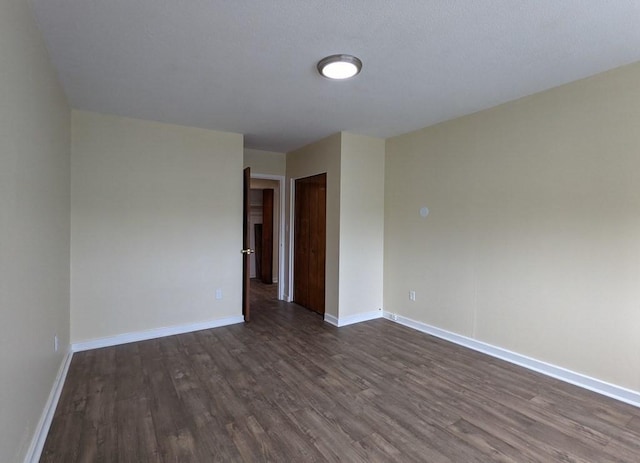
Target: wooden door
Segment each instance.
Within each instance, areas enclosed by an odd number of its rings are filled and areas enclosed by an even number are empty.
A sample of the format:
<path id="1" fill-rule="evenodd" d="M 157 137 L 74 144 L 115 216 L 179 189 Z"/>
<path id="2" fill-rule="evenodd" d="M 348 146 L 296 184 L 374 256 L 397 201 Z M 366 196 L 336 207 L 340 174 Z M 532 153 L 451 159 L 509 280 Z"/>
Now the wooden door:
<path id="1" fill-rule="evenodd" d="M 263 283 L 268 284 L 273 284 L 273 224 L 274 202 L 274 189 L 263 189 L 262 218 L 261 253 L 260 257 L 261 263 L 260 267 L 261 271 L 259 276 Z"/>
<path id="2" fill-rule="evenodd" d="M 244 168 L 243 185 L 243 246 L 242 253 L 243 265 L 243 272 L 242 312 L 246 323 L 250 321 L 250 299 L 249 295 L 250 285 L 250 254 L 254 252 L 250 247 L 250 223 L 249 219 L 250 211 L 250 168 Z"/>
<path id="3" fill-rule="evenodd" d="M 296 180 L 295 187 L 294 256 L 294 302 L 319 313 L 324 315 L 325 307 L 325 270 L 326 248 L 326 173 L 314 176 Z"/>

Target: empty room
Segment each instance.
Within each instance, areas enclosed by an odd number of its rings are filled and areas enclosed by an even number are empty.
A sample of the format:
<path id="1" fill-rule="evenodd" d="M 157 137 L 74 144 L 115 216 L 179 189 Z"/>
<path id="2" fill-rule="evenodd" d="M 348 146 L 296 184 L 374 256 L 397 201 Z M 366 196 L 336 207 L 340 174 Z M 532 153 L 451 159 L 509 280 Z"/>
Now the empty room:
<path id="1" fill-rule="evenodd" d="M 520 1 L 304 1 L 0 0 L 0 463 L 143 462 L 640 462 L 640 6 L 639 2 Z"/>

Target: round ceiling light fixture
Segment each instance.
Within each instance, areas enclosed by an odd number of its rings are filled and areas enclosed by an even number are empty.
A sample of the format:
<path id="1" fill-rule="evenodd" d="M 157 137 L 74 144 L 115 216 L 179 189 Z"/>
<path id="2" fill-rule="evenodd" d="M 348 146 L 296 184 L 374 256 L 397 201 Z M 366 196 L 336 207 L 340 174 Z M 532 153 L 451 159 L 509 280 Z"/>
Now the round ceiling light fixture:
<path id="1" fill-rule="evenodd" d="M 337 54 L 335 55 L 327 56 L 318 62 L 317 67 L 320 74 L 325 77 L 330 79 L 339 80 L 347 79 L 355 76 L 361 71 L 362 65 L 361 60 L 354 56 L 343 54 Z"/>

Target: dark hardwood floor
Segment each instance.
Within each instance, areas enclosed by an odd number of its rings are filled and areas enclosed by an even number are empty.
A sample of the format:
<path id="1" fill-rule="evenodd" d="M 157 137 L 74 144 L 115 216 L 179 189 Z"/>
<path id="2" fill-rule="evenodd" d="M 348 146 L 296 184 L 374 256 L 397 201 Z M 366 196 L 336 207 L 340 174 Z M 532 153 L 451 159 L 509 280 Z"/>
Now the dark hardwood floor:
<path id="1" fill-rule="evenodd" d="M 267 461 L 290 462 L 331 461 L 364 462 L 640 462 L 640 409 L 621 403 L 380 319 L 338 329 L 323 322 L 321 317 L 305 309 L 274 300 L 275 285 L 268 287 L 252 280 L 253 316 L 251 324 L 242 324 L 75 354 L 42 456 L 41 462 L 162 462 Z"/>

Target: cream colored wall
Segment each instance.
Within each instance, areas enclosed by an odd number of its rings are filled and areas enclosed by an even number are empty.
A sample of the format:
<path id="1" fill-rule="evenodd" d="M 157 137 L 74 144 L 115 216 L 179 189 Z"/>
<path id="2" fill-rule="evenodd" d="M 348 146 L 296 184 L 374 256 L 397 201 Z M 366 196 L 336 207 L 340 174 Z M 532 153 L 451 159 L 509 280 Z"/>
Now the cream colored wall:
<path id="1" fill-rule="evenodd" d="M 640 178 L 640 64 L 635 64 L 472 115 L 388 140 L 386 157 L 385 212 L 385 310 L 436 326 L 640 392 Z M 430 208 L 430 215 L 424 220 L 417 213 L 422 205 Z M 416 290 L 417 300 L 410 303 L 407 291 Z"/>
<path id="2" fill-rule="evenodd" d="M 19 0 L 1 0 L 0 5 L 0 422 L 0 462 L 18 462 L 24 459 L 69 344 L 69 232 L 70 210 L 69 201 L 70 111 L 26 1 Z M 54 334 L 60 337 L 60 350 L 54 353 Z"/>
<path id="3" fill-rule="evenodd" d="M 383 274 L 384 192 L 384 140 L 342 132 L 287 154 L 287 190 L 286 205 L 290 206 L 290 193 L 291 179 L 301 178 L 327 172 L 327 239 L 325 305 L 326 313 L 343 320 L 347 317 L 375 311 L 382 307 Z M 291 219 L 287 216 L 287 231 L 291 231 Z M 285 248 L 289 249 L 289 234 Z M 291 294 L 287 286 L 284 292 Z"/>
<path id="4" fill-rule="evenodd" d="M 244 167 L 251 167 L 251 174 L 260 174 L 284 176 L 286 172 L 286 155 L 282 153 L 250 149 L 244 148 Z"/>
<path id="5" fill-rule="evenodd" d="M 243 137 L 239 134 L 225 133 L 79 111 L 72 111 L 72 169 L 71 190 L 72 218 L 71 225 L 72 259 L 71 338 L 76 342 L 157 328 L 209 321 L 241 314 L 242 187 L 241 182 Z M 215 300 L 215 288 L 223 289 L 223 300 Z"/>
<path id="6" fill-rule="evenodd" d="M 383 256 L 384 234 L 384 180 L 385 140 L 343 132 L 341 150 L 340 222 L 339 307 L 339 318 L 381 310 L 383 299 Z"/>
<path id="7" fill-rule="evenodd" d="M 274 282 L 278 282 L 279 268 L 279 246 L 280 238 L 279 234 L 280 226 L 280 182 L 275 180 L 263 179 L 256 179 L 252 178 L 250 183 L 251 189 L 273 189 L 274 193 L 273 216 L 274 216 L 273 225 L 273 267 L 272 269 Z M 252 258 L 255 256 L 253 253 Z"/>
<path id="8" fill-rule="evenodd" d="M 291 180 L 315 175 L 323 173 L 327 173 L 326 212 L 326 257 L 325 312 L 330 315 L 338 317 L 339 259 L 340 219 L 340 170 L 341 134 L 337 133 L 312 144 L 286 154 L 286 191 L 285 204 L 288 209 L 291 204 Z M 286 223 L 286 239 L 285 248 L 289 250 L 290 233 L 292 226 L 290 219 L 290 214 L 287 214 Z M 291 288 L 286 280 L 285 289 L 285 294 L 291 296 Z M 287 252 L 285 275 L 288 275 L 289 267 L 289 253 Z"/>

